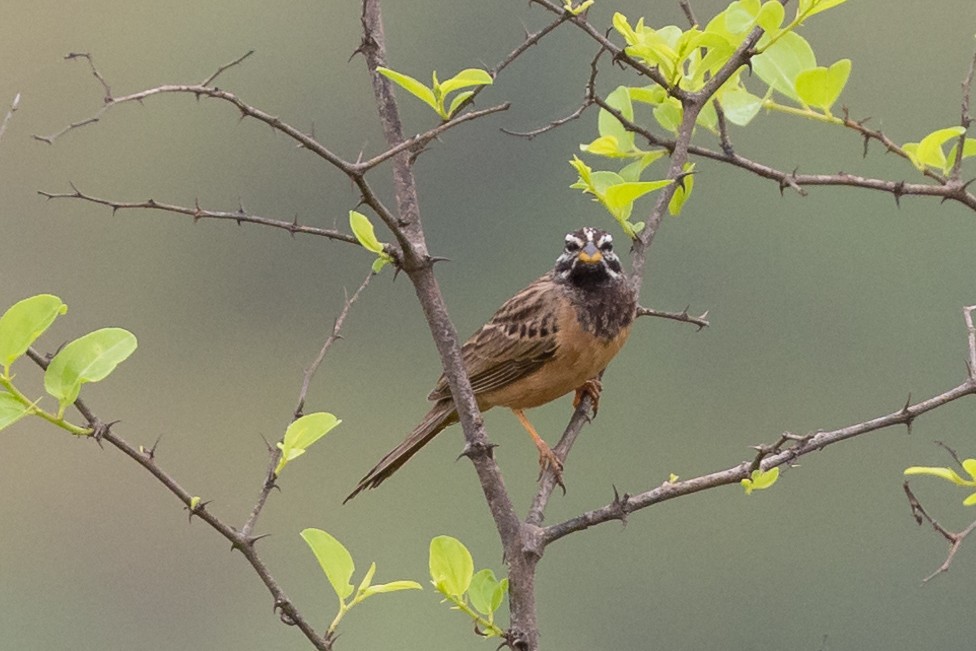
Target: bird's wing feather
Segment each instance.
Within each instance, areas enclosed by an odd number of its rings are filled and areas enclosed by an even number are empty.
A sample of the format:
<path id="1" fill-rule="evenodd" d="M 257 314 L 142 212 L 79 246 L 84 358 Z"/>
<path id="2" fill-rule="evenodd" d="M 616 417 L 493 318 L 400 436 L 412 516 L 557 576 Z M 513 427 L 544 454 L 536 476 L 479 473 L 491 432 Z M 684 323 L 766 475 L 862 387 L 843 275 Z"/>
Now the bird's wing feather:
<path id="1" fill-rule="evenodd" d="M 478 395 L 507 385 L 535 371 L 554 355 L 558 346 L 556 337 L 557 325 L 552 303 L 553 279 L 550 273 L 534 282 L 503 304 L 490 321 L 465 342 L 462 348 L 462 359 L 471 381 L 474 393 Z M 442 374 L 428 400 L 440 400 L 451 395 L 446 379 Z"/>

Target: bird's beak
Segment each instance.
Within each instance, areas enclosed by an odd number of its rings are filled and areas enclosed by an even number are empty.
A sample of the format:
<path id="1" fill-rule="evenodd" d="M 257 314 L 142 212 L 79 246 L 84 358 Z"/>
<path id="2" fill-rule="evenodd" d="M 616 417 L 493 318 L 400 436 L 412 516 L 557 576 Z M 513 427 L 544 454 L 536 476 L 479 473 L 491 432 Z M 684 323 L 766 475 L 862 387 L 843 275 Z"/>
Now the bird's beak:
<path id="1" fill-rule="evenodd" d="M 603 257 L 601 252 L 593 242 L 587 242 L 586 244 L 580 252 L 577 259 L 582 263 L 587 264 L 596 264 L 600 262 Z"/>

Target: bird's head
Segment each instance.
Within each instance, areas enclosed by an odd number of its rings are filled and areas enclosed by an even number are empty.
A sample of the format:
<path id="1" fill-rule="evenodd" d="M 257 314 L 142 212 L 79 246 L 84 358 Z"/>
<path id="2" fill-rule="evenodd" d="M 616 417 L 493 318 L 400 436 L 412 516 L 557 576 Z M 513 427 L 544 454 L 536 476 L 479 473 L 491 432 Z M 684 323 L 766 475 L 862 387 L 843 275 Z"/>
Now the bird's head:
<path id="1" fill-rule="evenodd" d="M 622 267 L 619 259 L 613 251 L 612 236 L 608 232 L 592 227 L 584 227 L 566 235 L 564 250 L 556 262 L 555 271 L 556 277 L 578 285 L 598 284 L 619 278 L 622 273 Z"/>

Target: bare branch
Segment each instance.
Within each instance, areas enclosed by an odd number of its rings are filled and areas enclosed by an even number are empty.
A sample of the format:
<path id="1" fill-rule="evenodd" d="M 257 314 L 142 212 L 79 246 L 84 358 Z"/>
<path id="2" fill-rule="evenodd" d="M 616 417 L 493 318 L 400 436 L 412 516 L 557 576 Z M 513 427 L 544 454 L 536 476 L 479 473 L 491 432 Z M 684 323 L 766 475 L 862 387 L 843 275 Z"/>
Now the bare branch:
<path id="1" fill-rule="evenodd" d="M 75 199 L 109 207 L 115 212 L 121 210 L 135 210 L 139 209 L 156 210 L 189 216 L 195 221 L 204 219 L 229 220 L 239 223 L 250 223 L 285 230 L 292 234 L 300 234 L 315 235 L 342 242 L 358 245 L 358 241 L 354 236 L 335 230 L 299 224 L 296 220 L 288 221 L 260 216 L 248 213 L 241 208 L 236 211 L 216 211 L 203 209 L 197 204 L 193 207 L 164 203 L 152 199 L 136 202 L 124 202 L 96 197 L 82 192 L 72 184 L 73 193 L 54 193 L 43 191 L 37 191 L 40 195 L 48 199 Z"/>
<path id="2" fill-rule="evenodd" d="M 969 358 L 968 363 L 969 376 L 971 380 L 976 381 L 976 327 L 974 324 L 972 313 L 976 309 L 976 305 L 968 306 L 963 309 L 965 322 L 967 327 L 968 345 Z"/>
<path id="3" fill-rule="evenodd" d="M 707 310 L 698 316 L 691 316 L 688 312 L 687 306 L 682 312 L 672 312 L 660 311 L 642 306 L 638 306 L 637 311 L 637 316 L 651 316 L 674 320 L 692 324 L 698 326 L 698 330 L 708 327 L 710 323 L 707 318 L 709 312 Z"/>
<path id="4" fill-rule="evenodd" d="M 215 72 L 200 83 L 199 86 L 210 86 L 215 79 L 225 71 L 230 68 L 238 65 L 255 53 L 253 49 L 236 59 L 226 64 L 219 66 Z"/>
<path id="5" fill-rule="evenodd" d="M 375 273 L 370 272 L 351 297 L 347 295 L 342 309 L 336 319 L 331 333 L 326 340 L 312 364 L 305 370 L 299 396 L 298 403 L 293 415 L 295 419 L 300 418 L 303 414 L 306 397 L 313 377 L 322 363 L 331 346 L 341 337 L 340 332 L 351 308 L 368 285 Z"/>
<path id="6" fill-rule="evenodd" d="M 920 526 L 926 520 L 931 527 L 951 544 L 945 560 L 935 571 L 923 579 L 923 585 L 941 573 L 948 572 L 957 552 L 966 538 L 976 527 L 976 520 L 959 532 L 952 532 L 948 530 L 928 514 L 909 486 L 909 481 L 904 481 L 903 486 L 913 517 Z"/>
<path id="7" fill-rule="evenodd" d="M 8 110 L 0 125 L 0 140 L 1 142 L 8 125 L 14 113 L 18 110 L 21 97 L 20 93 L 17 93 L 12 101 Z"/>
<path id="8" fill-rule="evenodd" d="M 87 421 L 93 432 L 98 434 L 97 441 L 106 441 L 141 466 L 180 500 L 193 516 L 197 517 L 231 543 L 232 548 L 241 552 L 258 575 L 274 599 L 274 608 L 281 613 L 282 619 L 287 624 L 297 626 L 313 646 L 320 651 L 331 651 L 331 642 L 318 635 L 313 627 L 286 595 L 264 562 L 257 553 L 252 538 L 228 525 L 208 510 L 206 503 L 196 503 L 195 497 L 185 489 L 168 473 L 161 468 L 158 462 L 155 446 L 149 451 L 130 445 L 100 420 L 82 400 L 78 398 L 74 405 Z M 50 359 L 31 348 L 26 353 L 41 369 L 46 369 Z"/>
<path id="9" fill-rule="evenodd" d="M 511 105 L 510 101 L 495 106 L 475 111 L 471 111 L 457 116 L 425 132 L 405 141 L 370 159 L 362 162 L 358 162 L 353 165 L 354 171 L 359 174 L 364 173 L 404 151 L 409 151 L 414 157 L 422 151 L 429 142 L 448 130 L 460 124 L 495 113 L 508 110 Z"/>
<path id="10" fill-rule="evenodd" d="M 547 545 L 571 533 L 613 520 L 619 520 L 622 512 L 630 513 L 669 500 L 719 486 L 736 484 L 749 476 L 754 464 L 748 460 L 738 465 L 687 480 L 671 482 L 665 482 L 656 488 L 611 503 L 560 523 L 544 528 L 543 533 L 544 544 Z M 802 437 L 788 436 L 787 440 L 794 442 L 791 447 L 763 456 L 759 465 L 764 470 L 794 463 L 796 459 L 834 444 L 858 436 L 895 425 L 905 425 L 921 415 L 965 396 L 976 394 L 976 382 L 969 380 L 952 389 L 918 403 L 907 405 L 892 413 L 840 429 L 825 431 Z"/>
<path id="11" fill-rule="evenodd" d="M 974 76 L 976 73 L 976 54 L 975 52 L 970 62 L 970 66 L 966 77 L 962 83 L 962 95 L 960 125 L 964 128 L 964 132 L 959 136 L 952 168 L 948 177 L 954 181 L 958 181 L 960 177 L 960 173 L 967 133 L 972 121 L 970 113 L 971 89 Z"/>

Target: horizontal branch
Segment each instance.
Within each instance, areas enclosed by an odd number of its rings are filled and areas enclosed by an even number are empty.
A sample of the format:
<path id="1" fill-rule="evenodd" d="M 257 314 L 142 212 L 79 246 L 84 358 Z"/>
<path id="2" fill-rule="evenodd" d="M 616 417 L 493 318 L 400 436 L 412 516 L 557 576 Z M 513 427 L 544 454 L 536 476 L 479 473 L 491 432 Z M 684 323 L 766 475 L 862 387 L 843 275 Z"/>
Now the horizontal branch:
<path id="1" fill-rule="evenodd" d="M 764 470 L 791 464 L 797 459 L 812 452 L 819 451 L 830 445 L 861 435 L 895 425 L 909 425 L 920 415 L 968 395 L 976 394 L 976 381 L 970 378 L 951 390 L 915 404 L 907 404 L 899 410 L 877 418 L 843 428 L 804 436 L 784 434 L 776 444 L 760 448 L 760 454 L 755 461 L 745 461 L 735 466 L 683 481 L 666 482 L 658 487 L 636 495 L 618 495 L 607 505 L 545 528 L 543 532 L 543 544 L 547 545 L 574 532 L 614 520 L 625 520 L 630 513 L 676 498 L 719 486 L 737 484 L 759 466 Z M 792 443 L 791 447 L 780 449 L 784 443 Z M 767 449 L 772 451 L 768 454 L 763 454 Z"/>
<path id="2" fill-rule="evenodd" d="M 687 306 L 682 312 L 673 312 L 661 311 L 641 306 L 637 307 L 637 317 L 650 316 L 668 319 L 692 324 L 698 326 L 699 330 L 709 326 L 710 322 L 706 319 L 709 313 L 707 310 L 698 316 L 690 316 Z"/>
<path id="3" fill-rule="evenodd" d="M 136 202 L 124 202 L 96 197 L 82 192 L 72 183 L 73 193 L 54 193 L 38 190 L 38 194 L 48 199 L 75 199 L 109 207 L 112 211 L 146 209 L 186 215 L 192 218 L 194 222 L 205 219 L 226 220 L 234 221 L 238 223 L 251 223 L 285 230 L 293 235 L 297 233 L 320 236 L 339 241 L 358 245 L 358 240 L 352 235 L 331 229 L 327 229 L 299 224 L 297 220 L 289 221 L 265 217 L 248 213 L 242 207 L 235 211 L 223 211 L 203 210 L 198 203 L 191 207 L 159 202 L 153 199 Z"/>

